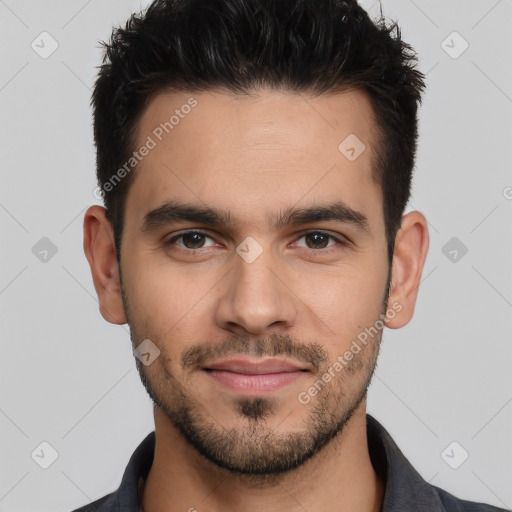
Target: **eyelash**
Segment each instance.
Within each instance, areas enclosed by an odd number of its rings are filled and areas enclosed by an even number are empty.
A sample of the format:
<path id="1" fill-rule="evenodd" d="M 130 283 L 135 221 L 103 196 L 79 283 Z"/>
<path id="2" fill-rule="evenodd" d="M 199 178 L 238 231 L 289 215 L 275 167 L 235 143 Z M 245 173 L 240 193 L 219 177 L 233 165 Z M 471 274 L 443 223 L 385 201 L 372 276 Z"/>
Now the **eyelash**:
<path id="1" fill-rule="evenodd" d="M 350 241 L 344 237 L 340 238 L 320 230 L 311 230 L 301 234 L 296 240 L 299 240 L 310 234 L 321 234 L 337 242 L 339 246 L 344 247 L 349 245 Z M 164 246 L 168 248 L 175 244 L 176 241 L 187 235 L 197 234 L 202 235 L 213 240 L 213 237 L 209 236 L 207 233 L 199 230 L 191 230 L 189 231 L 185 231 L 173 236 L 173 237 L 164 241 Z M 338 246 L 329 246 L 331 247 L 316 249 L 312 249 L 305 247 L 301 247 L 301 249 L 305 249 L 312 252 L 317 253 L 329 254 L 334 250 L 338 250 Z M 210 249 L 209 247 L 205 248 L 201 247 L 196 249 L 192 249 L 181 247 L 177 250 L 187 253 L 199 253 L 203 249 Z"/>

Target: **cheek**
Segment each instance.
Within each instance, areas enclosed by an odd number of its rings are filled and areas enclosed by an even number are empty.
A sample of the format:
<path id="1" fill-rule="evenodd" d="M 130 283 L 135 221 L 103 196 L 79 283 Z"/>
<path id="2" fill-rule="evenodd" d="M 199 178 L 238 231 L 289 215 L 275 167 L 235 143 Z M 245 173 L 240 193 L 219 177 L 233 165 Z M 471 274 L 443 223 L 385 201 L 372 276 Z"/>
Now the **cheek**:
<path id="1" fill-rule="evenodd" d="M 338 353 L 350 344 L 351 340 L 367 327 L 372 326 L 378 319 L 382 309 L 382 301 L 386 280 L 385 270 L 381 269 L 376 264 L 363 267 L 347 267 L 322 277 L 318 276 L 297 294 L 305 298 L 305 302 L 326 327 L 320 325 L 322 332 L 326 332 L 325 342 L 332 338 L 332 350 Z M 315 292 L 311 292 L 313 283 Z"/>
<path id="2" fill-rule="evenodd" d="M 145 334 L 163 342 L 172 338 L 174 347 L 184 339 L 189 343 L 199 336 L 199 326 L 205 324 L 207 316 L 205 309 L 207 302 L 207 293 L 213 287 L 204 273 L 200 275 L 196 272 L 192 273 L 188 270 L 181 271 L 161 262 L 152 263 L 151 258 L 134 258 L 127 269 L 125 281 L 125 291 L 128 297 L 130 310 L 130 319 L 138 330 L 143 330 Z"/>

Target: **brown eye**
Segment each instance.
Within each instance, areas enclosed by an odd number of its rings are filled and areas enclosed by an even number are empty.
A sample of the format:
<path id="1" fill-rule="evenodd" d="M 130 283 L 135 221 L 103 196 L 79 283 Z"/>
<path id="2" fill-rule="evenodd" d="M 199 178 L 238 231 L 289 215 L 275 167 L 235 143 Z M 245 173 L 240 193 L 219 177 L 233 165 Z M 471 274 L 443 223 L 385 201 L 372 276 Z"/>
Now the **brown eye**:
<path id="1" fill-rule="evenodd" d="M 213 247 L 215 244 L 211 237 L 205 233 L 198 231 L 192 231 L 190 232 L 185 232 L 175 236 L 164 242 L 164 246 L 168 247 L 176 246 L 180 249 L 185 250 L 192 250 Z M 212 241 L 207 245 L 207 240 Z"/>
<path id="2" fill-rule="evenodd" d="M 321 231 L 310 231 L 300 236 L 298 240 L 304 240 L 304 242 L 297 242 L 298 247 L 316 250 L 319 252 L 323 249 L 329 249 L 331 248 L 336 249 L 335 245 L 344 246 L 348 244 L 348 242 L 343 236 L 337 237 Z"/>
<path id="3" fill-rule="evenodd" d="M 183 241 L 183 245 L 187 248 L 192 249 L 199 248 L 203 247 L 205 240 L 205 235 L 200 233 L 194 232 L 192 233 L 187 233 L 181 236 Z"/>
<path id="4" fill-rule="evenodd" d="M 315 248 L 313 249 L 323 248 L 327 247 L 329 240 L 331 237 L 323 233 L 317 232 L 313 232 L 306 235 L 305 236 L 306 243 L 309 248 Z"/>

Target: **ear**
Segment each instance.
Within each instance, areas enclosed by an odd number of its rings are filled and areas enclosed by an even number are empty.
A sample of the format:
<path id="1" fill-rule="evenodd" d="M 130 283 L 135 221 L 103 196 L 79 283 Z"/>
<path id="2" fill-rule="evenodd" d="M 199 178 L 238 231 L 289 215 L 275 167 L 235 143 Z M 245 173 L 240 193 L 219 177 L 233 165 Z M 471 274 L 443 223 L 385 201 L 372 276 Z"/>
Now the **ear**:
<path id="1" fill-rule="evenodd" d="M 409 323 L 413 316 L 421 277 L 429 246 L 429 238 L 427 222 L 425 216 L 417 211 L 412 211 L 402 217 L 401 227 L 397 233 L 395 240 L 390 288 L 388 303 L 388 308 L 394 308 L 398 313 L 391 318 L 387 318 L 383 321 L 387 327 L 394 329 L 400 328 Z"/>
<path id="2" fill-rule="evenodd" d="M 88 208 L 84 218 L 84 251 L 90 266 L 94 284 L 99 301 L 100 312 L 106 321 L 115 324 L 123 324 L 127 322 L 122 300 L 118 266 L 116 258 L 113 230 L 110 222 L 107 218 L 105 208 L 95 205 Z"/>

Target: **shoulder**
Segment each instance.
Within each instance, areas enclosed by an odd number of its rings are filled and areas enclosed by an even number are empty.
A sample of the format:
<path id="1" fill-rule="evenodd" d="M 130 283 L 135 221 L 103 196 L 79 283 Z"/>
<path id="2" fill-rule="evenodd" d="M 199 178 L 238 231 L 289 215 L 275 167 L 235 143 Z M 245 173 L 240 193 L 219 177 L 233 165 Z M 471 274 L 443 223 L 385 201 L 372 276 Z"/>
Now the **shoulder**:
<path id="1" fill-rule="evenodd" d="M 72 511 L 73 512 L 107 512 L 111 507 L 103 508 L 103 506 L 107 501 L 107 500 L 114 495 L 114 493 L 110 493 L 97 500 Z"/>
<path id="2" fill-rule="evenodd" d="M 431 486 L 437 493 L 443 506 L 447 512 L 510 512 L 510 509 L 501 508 L 483 503 L 464 500 L 456 497 L 443 489 L 435 486 Z"/>

